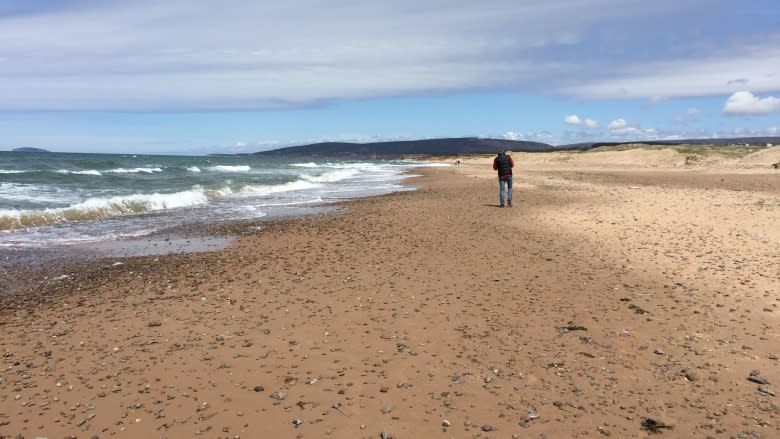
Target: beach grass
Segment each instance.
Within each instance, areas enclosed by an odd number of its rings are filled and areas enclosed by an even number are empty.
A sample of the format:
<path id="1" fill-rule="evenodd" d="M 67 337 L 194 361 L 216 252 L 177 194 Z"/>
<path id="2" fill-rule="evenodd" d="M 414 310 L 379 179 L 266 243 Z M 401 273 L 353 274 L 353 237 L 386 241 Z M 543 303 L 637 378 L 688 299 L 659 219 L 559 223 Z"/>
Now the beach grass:
<path id="1" fill-rule="evenodd" d="M 668 150 L 672 150 L 685 155 L 713 156 L 718 155 L 730 158 L 741 158 L 753 153 L 766 149 L 765 147 L 761 146 L 729 145 L 699 144 L 659 145 L 642 144 L 638 143 L 634 144 L 624 144 L 603 146 L 586 151 L 584 153 L 601 152 L 618 152 L 639 149 L 651 151 Z"/>

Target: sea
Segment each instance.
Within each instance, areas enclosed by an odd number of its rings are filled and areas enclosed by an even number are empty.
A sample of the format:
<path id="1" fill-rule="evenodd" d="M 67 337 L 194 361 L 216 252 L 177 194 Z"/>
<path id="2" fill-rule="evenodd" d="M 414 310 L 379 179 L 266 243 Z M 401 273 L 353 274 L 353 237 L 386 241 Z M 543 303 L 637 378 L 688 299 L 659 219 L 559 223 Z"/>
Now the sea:
<path id="1" fill-rule="evenodd" d="M 337 201 L 415 189 L 403 183 L 411 170 L 431 163 L 400 160 L 396 161 L 272 158 L 253 155 L 229 156 L 166 156 L 158 155 L 0 152 L 0 250 L 42 248 L 128 240 L 190 225 L 202 226 L 227 222 L 309 214 Z"/>

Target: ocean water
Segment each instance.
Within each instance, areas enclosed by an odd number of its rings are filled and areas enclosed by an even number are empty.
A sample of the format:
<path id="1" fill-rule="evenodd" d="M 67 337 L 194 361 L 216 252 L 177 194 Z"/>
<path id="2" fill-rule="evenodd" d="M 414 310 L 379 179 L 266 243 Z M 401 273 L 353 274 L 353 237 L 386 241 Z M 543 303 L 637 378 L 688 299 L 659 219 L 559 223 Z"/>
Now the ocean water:
<path id="1" fill-rule="evenodd" d="M 287 215 L 340 200 L 414 189 L 402 184 L 408 170 L 427 164 L 408 161 L 358 161 L 323 159 L 285 159 L 250 156 L 164 156 L 144 155 L 0 152 L 0 248 L 41 248 L 81 243 L 100 242 L 148 235 L 171 228 L 191 224 L 217 224 L 221 222 Z"/>

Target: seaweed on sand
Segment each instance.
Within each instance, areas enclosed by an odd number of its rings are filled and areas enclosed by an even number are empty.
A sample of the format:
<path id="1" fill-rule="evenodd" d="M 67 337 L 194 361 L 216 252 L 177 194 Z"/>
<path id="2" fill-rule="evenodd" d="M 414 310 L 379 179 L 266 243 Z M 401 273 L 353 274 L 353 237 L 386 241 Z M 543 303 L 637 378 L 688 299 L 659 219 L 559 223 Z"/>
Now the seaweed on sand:
<path id="1" fill-rule="evenodd" d="M 662 429 L 672 429 L 673 427 L 662 422 L 649 418 L 647 418 L 642 421 L 641 426 L 642 430 L 644 430 L 652 434 L 662 433 Z"/>

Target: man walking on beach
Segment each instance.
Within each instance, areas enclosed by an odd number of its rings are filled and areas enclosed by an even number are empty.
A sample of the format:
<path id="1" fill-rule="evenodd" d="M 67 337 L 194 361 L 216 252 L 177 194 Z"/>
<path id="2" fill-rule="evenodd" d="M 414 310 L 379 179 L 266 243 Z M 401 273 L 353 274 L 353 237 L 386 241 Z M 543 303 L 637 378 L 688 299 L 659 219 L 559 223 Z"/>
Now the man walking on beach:
<path id="1" fill-rule="evenodd" d="M 505 184 L 507 188 L 507 195 L 506 199 L 508 208 L 512 206 L 512 169 L 514 166 L 513 158 L 504 152 L 499 152 L 493 162 L 493 169 L 498 172 L 500 207 L 504 208 L 504 200 Z"/>

